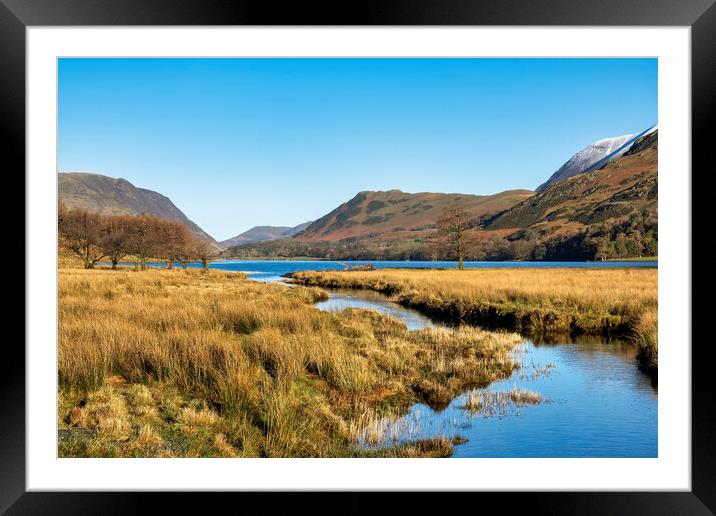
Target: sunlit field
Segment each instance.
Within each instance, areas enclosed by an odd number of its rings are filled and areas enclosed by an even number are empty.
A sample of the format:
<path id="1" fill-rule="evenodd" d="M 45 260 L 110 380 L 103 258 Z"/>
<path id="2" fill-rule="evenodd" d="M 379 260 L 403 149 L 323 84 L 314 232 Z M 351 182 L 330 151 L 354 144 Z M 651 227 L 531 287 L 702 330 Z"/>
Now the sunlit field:
<path id="1" fill-rule="evenodd" d="M 521 339 L 516 333 L 488 332 L 476 328 L 407 330 L 401 322 L 375 312 L 354 309 L 336 313 L 321 312 L 311 304 L 327 296 L 321 289 L 260 284 L 246 280 L 242 274 L 199 270 L 59 269 L 59 401 L 59 456 L 243 457 L 448 456 L 452 451 L 453 441 L 441 438 L 368 448 L 361 444 L 377 420 L 400 416 L 416 401 L 440 408 L 461 392 L 505 378 L 517 367 L 512 351 Z M 372 435 L 370 440 L 381 444 L 381 435 Z M 411 282 L 409 273 L 402 281 Z"/>

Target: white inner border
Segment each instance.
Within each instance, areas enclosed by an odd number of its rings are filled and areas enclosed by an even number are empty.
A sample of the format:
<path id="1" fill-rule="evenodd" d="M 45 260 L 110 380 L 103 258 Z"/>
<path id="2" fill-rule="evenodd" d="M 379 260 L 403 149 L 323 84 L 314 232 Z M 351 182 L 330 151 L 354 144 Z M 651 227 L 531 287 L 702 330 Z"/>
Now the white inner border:
<path id="1" fill-rule="evenodd" d="M 243 28 L 227 27 L 181 28 L 30 27 L 27 32 L 27 267 L 27 472 L 27 490 L 131 490 L 342 489 L 583 490 L 691 490 L 691 418 L 690 195 L 691 171 L 690 28 L 526 28 L 504 27 L 458 28 Z M 56 237 L 56 170 L 57 57 L 77 56 L 336 56 L 526 56 L 565 57 L 565 52 L 578 57 L 659 57 L 660 223 L 659 284 L 660 381 L 658 459 L 81 459 L 56 458 L 56 326 Z"/>

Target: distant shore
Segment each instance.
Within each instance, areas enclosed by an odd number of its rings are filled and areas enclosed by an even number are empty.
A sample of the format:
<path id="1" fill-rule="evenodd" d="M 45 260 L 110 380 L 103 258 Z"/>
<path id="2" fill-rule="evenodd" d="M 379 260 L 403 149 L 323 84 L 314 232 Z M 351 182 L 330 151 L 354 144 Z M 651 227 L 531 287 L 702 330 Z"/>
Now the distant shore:
<path id="1" fill-rule="evenodd" d="M 359 260 L 355 259 L 343 259 L 339 258 L 333 259 L 318 257 L 301 256 L 291 257 L 272 257 L 247 257 L 225 258 L 218 258 L 212 261 L 212 263 L 234 261 L 311 261 L 334 262 L 338 261 L 353 262 L 364 262 L 369 263 L 374 262 L 378 263 L 383 262 L 422 262 L 429 263 L 436 260 L 388 260 L 366 259 Z M 502 263 L 551 263 L 555 262 L 564 263 L 600 263 L 600 261 L 571 260 L 557 261 L 508 260 L 471 260 L 464 263 L 493 263 L 497 264 Z M 605 260 L 603 262 L 658 262 L 658 256 L 640 257 L 620 258 Z"/>
<path id="2" fill-rule="evenodd" d="M 606 261 L 615 262 L 621 262 L 619 261 L 628 262 L 641 262 L 639 261 L 648 262 L 654 262 L 658 261 L 658 256 L 649 256 L 645 257 L 623 258 L 615 259 L 611 259 Z"/>

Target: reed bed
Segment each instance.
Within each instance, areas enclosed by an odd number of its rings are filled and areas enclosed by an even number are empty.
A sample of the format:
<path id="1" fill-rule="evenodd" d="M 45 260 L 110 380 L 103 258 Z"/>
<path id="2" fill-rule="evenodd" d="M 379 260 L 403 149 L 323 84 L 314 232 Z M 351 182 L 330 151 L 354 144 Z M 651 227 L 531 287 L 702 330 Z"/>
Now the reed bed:
<path id="1" fill-rule="evenodd" d="M 397 456 L 444 456 L 451 452 L 452 440 L 440 439 L 401 444 L 367 452 L 358 443 L 371 422 L 388 414 L 398 416 L 419 400 L 439 409 L 461 392 L 507 377 L 517 366 L 511 350 L 521 341 L 517 334 L 485 331 L 474 328 L 409 330 L 399 321 L 372 311 L 351 309 L 336 313 L 321 312 L 310 305 L 326 296 L 323 289 L 260 284 L 245 280 L 241 274 L 198 270 L 59 270 L 58 414 L 61 456 L 252 457 Z"/>
<path id="2" fill-rule="evenodd" d="M 498 392 L 493 391 L 489 388 L 473 392 L 468 395 L 465 402 L 461 408 L 468 411 L 472 414 L 487 417 L 505 416 L 509 414 L 511 409 L 522 407 L 528 405 L 534 405 L 542 403 L 544 401 L 540 393 L 521 388 L 514 387 L 510 391 Z"/>
<path id="3" fill-rule="evenodd" d="M 657 316 L 658 296 L 657 270 L 624 268 L 580 269 L 575 268 L 549 269 L 531 268 L 509 269 L 488 269 L 446 270 L 384 269 L 373 271 L 345 271 L 297 272 L 292 275 L 294 281 L 303 285 L 336 288 L 369 289 L 387 294 L 396 302 L 453 322 L 464 322 L 491 328 L 502 328 L 535 335 L 558 333 L 597 335 L 630 339 L 639 345 L 642 365 L 655 371 L 658 364 Z"/>

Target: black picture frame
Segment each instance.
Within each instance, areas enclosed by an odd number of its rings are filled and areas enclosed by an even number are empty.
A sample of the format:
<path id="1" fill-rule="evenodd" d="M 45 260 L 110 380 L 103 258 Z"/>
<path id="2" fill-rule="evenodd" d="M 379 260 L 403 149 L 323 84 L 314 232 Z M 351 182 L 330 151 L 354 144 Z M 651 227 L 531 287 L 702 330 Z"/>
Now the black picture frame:
<path id="1" fill-rule="evenodd" d="M 693 180 L 713 170 L 713 151 L 708 138 L 716 102 L 716 0 L 516 0 L 488 1 L 440 0 L 361 1 L 292 3 L 279 7 L 268 2 L 198 0 L 0 0 L 0 125 L 3 129 L 3 152 L 6 174 L 25 169 L 25 29 L 30 26 L 130 25 L 530 25 L 619 26 L 691 26 L 692 78 L 692 169 L 699 172 L 691 174 L 693 198 L 692 217 L 695 225 L 706 217 L 708 191 L 693 188 Z M 510 497 L 510 509 L 524 504 L 532 513 L 583 514 L 712 514 L 716 509 L 716 427 L 711 385 L 712 344 L 707 341 L 692 347 L 692 492 L 555 493 L 479 494 L 484 498 Z M 0 510 L 12 514 L 103 514 L 136 513 L 138 506 L 148 510 L 149 498 L 161 497 L 163 512 L 190 506 L 187 494 L 74 493 L 25 492 L 25 353 L 15 339 L 5 339 L 4 370 L 0 377 L 2 400 L 0 432 Z M 374 503 L 354 493 L 347 507 L 354 511 L 370 507 Z M 692 304 L 692 322 L 704 320 L 709 303 Z M 693 253 L 691 268 L 711 257 L 709 252 Z M 15 221 L 18 243 L 21 225 Z M 705 292 L 707 284 L 700 281 L 698 288 Z M 25 282 L 32 271 L 25 270 Z M 689 171 L 681 171 L 687 181 Z M 223 494 L 218 499 L 237 495 Z M 212 505 L 218 495 L 212 494 Z"/>

